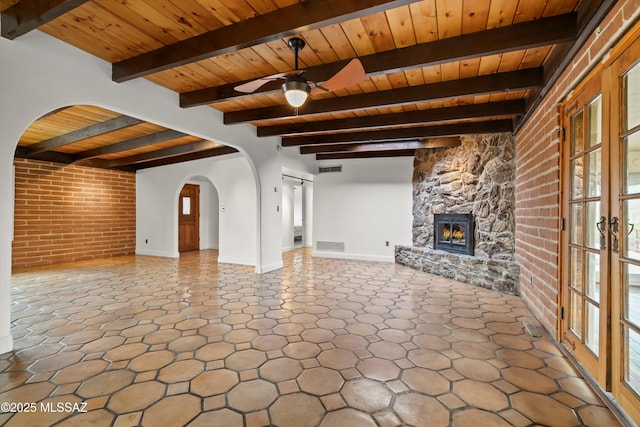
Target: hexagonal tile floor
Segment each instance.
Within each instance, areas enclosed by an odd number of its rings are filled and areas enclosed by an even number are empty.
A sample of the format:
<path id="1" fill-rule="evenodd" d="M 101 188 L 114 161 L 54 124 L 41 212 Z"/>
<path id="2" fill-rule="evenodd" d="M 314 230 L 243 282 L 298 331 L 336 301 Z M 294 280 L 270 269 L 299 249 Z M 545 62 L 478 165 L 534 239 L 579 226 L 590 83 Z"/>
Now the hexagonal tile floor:
<path id="1" fill-rule="evenodd" d="M 547 337 L 535 338 L 525 333 L 523 321 L 536 323 L 520 299 L 391 264 L 312 258 L 308 249 L 286 253 L 284 269 L 257 276 L 251 267 L 217 264 L 217 251 L 184 253 L 178 260 L 131 256 L 15 273 L 12 284 L 14 352 L 0 356 L 0 402 L 13 402 L 21 412 L 0 412 L 0 425 L 13 426 L 232 426 L 441 426 L 616 426 L 618 422 Z"/>

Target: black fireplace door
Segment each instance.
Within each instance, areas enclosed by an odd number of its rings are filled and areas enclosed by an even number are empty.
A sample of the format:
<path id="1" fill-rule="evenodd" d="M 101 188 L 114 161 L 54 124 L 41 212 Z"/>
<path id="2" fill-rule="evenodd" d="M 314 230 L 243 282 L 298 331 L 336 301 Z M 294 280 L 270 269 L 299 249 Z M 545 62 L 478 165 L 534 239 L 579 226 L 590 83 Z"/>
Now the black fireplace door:
<path id="1" fill-rule="evenodd" d="M 474 245 L 473 214 L 434 214 L 434 249 L 455 253 L 473 255 L 474 251 Z"/>

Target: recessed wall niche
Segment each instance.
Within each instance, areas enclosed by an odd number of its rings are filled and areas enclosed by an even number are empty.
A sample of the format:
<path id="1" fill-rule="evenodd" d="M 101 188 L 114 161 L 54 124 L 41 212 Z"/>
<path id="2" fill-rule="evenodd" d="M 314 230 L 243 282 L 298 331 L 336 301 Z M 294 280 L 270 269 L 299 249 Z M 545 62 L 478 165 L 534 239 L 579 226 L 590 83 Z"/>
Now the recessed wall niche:
<path id="1" fill-rule="evenodd" d="M 417 150 L 414 162 L 413 185 L 413 246 L 396 246 L 396 262 L 424 271 L 506 293 L 517 294 L 517 285 L 519 281 L 519 268 L 515 260 L 515 212 L 514 175 L 515 167 L 514 152 L 515 138 L 509 133 L 502 134 L 468 135 L 461 137 L 461 145 L 455 148 Z M 474 219 L 474 255 L 456 254 L 434 249 L 434 214 L 472 214 Z"/>

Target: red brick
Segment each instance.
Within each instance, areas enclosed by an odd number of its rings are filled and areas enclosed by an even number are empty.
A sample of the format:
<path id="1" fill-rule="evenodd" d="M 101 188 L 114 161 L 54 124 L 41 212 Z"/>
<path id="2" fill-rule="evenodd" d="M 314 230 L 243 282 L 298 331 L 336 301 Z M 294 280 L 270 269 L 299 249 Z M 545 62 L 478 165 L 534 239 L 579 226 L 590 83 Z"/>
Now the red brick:
<path id="1" fill-rule="evenodd" d="M 20 159 L 16 159 L 15 219 L 14 223 L 13 266 L 17 268 L 129 254 L 135 251 L 135 174 Z"/>

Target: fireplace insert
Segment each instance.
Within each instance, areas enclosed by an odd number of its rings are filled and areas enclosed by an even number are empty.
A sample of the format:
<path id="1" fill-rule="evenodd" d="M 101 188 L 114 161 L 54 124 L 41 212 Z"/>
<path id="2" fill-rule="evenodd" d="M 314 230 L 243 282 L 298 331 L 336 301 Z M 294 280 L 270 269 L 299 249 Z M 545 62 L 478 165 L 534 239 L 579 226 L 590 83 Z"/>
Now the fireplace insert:
<path id="1" fill-rule="evenodd" d="M 474 255 L 474 232 L 473 225 L 474 223 L 472 214 L 434 214 L 434 249 L 450 252 L 470 255 Z"/>

